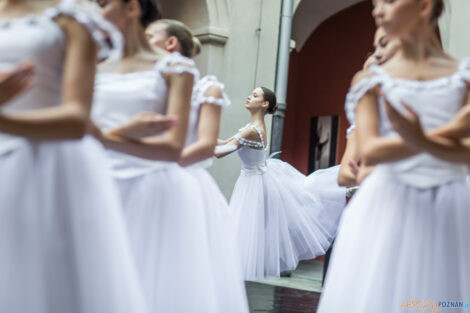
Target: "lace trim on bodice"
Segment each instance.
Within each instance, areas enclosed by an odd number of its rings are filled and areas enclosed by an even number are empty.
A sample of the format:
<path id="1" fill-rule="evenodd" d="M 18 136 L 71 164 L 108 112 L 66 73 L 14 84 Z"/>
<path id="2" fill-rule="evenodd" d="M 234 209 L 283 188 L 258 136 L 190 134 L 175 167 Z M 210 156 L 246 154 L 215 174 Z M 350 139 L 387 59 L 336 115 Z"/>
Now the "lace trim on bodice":
<path id="1" fill-rule="evenodd" d="M 188 58 L 183 56 L 178 52 L 174 52 L 164 57 L 155 64 L 155 70 L 162 75 L 167 74 L 180 74 L 187 73 L 191 74 L 194 78 L 194 82 L 197 82 L 199 79 L 199 72 L 194 61 Z"/>
<path id="2" fill-rule="evenodd" d="M 194 88 L 195 90 L 192 97 L 192 104 L 197 107 L 205 103 L 216 105 L 223 107 L 228 107 L 231 103 L 228 97 L 224 92 L 224 84 L 218 81 L 216 77 L 212 75 L 208 75 L 198 81 Z M 211 96 L 207 96 L 205 95 L 209 88 L 213 87 L 211 86 L 216 86 L 220 88 L 223 93 L 222 98 L 218 98 Z"/>
<path id="3" fill-rule="evenodd" d="M 99 49 L 98 56 L 99 60 L 107 60 L 107 64 L 116 62 L 122 57 L 123 41 L 121 33 L 109 22 L 104 19 L 99 12 L 99 7 L 91 1 L 79 0 L 61 0 L 57 5 L 46 9 L 42 14 L 30 14 L 24 17 L 12 19 L 0 19 L 0 29 L 5 29 L 13 25 L 20 23 L 34 27 L 39 20 L 44 18 L 52 20 L 61 15 L 65 15 L 74 19 L 85 27 L 89 32 Z"/>
<path id="4" fill-rule="evenodd" d="M 382 76 L 376 74 L 372 76 L 361 79 L 358 83 L 351 87 L 349 91 L 346 96 L 345 110 L 347 118 L 353 130 L 355 127 L 355 113 L 357 105 L 360 99 L 366 95 L 370 90 L 383 83 Z M 372 66 L 369 68 L 372 72 L 376 73 L 376 67 Z"/>
<path id="5" fill-rule="evenodd" d="M 248 124 L 248 125 L 239 130 L 239 134 L 238 132 L 234 137 L 238 142 L 244 146 L 247 146 L 251 148 L 258 149 L 265 149 L 265 146 L 263 137 L 261 132 L 256 126 Z M 246 139 L 242 137 L 240 133 L 244 130 L 248 128 L 249 127 L 255 129 L 259 136 L 260 140 L 260 142 Z"/>
<path id="6" fill-rule="evenodd" d="M 415 89 L 417 92 L 425 90 L 434 90 L 440 88 L 445 88 L 452 84 L 463 81 L 470 84 L 470 58 L 466 58 L 462 59 L 457 69 L 453 74 L 435 79 L 426 81 L 417 81 L 400 78 L 392 77 L 380 66 L 376 65 L 372 65 L 369 69 L 372 75 L 361 79 L 358 83 L 351 87 L 346 97 L 345 109 L 347 118 L 351 125 L 351 129 L 355 129 L 355 114 L 358 103 L 369 91 L 377 86 L 381 86 L 385 85 L 390 86 L 403 86 L 407 88 Z"/>

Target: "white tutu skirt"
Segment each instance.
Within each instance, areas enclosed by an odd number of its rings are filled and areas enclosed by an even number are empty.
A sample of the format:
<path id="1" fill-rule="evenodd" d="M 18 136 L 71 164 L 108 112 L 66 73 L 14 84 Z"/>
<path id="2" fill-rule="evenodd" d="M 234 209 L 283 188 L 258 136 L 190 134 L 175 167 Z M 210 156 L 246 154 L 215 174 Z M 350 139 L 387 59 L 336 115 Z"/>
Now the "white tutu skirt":
<path id="1" fill-rule="evenodd" d="M 303 187 L 305 176 L 287 163 L 274 159 L 268 159 L 267 164 L 267 171 L 263 174 L 250 174 L 242 173 L 237 182 L 230 201 L 230 208 L 237 214 L 237 234 L 245 280 L 261 280 L 267 277 L 279 277 L 281 271 L 293 270 L 297 267 L 299 260 L 311 259 L 324 254 L 329 247 L 333 236 L 324 228 L 320 219 L 323 208 L 321 202 Z"/>
<path id="2" fill-rule="evenodd" d="M 212 259 L 212 268 L 214 275 L 219 312 L 228 313 L 247 313 L 249 312 L 242 270 L 235 233 L 235 215 L 230 210 L 226 200 L 211 175 L 204 168 L 191 168 L 189 171 L 197 181 L 198 185 L 202 187 L 202 194 L 206 218 L 207 231 L 209 238 L 209 243 Z"/>
<path id="3" fill-rule="evenodd" d="M 463 181 L 449 183 L 441 186 L 427 189 L 414 188 L 373 173 L 363 184 L 346 209 L 342 218 L 318 312 L 323 313 L 375 313 L 379 312 L 400 313 L 406 310 L 407 301 L 449 301 L 459 301 L 468 302 L 470 293 L 470 193 L 467 184 Z M 457 309 L 451 311 L 464 313 L 464 308 Z"/>
<path id="4" fill-rule="evenodd" d="M 91 138 L 74 141 L 28 144 L 0 156 L 0 312 L 17 313 L 99 313 L 108 312 L 112 313 L 147 312 L 144 306 L 145 302 L 127 239 L 117 189 L 106 168 L 105 155 L 100 145 Z"/>
<path id="5" fill-rule="evenodd" d="M 206 212 L 204 205 L 200 184 L 188 171 L 174 164 L 166 168 L 151 172 L 145 175 L 129 179 L 117 179 L 124 204 L 124 211 L 137 264 L 149 304 L 151 313 L 217 313 L 222 312 L 218 306 L 218 292 L 216 284 L 216 273 L 210 248 Z"/>
<path id="6" fill-rule="evenodd" d="M 320 213 L 320 218 L 322 225 L 327 231 L 331 235 L 335 236 L 342 213 L 346 205 L 346 188 L 339 186 L 337 182 L 339 173 L 340 165 L 339 165 L 325 169 L 317 170 L 306 177 L 304 184 L 305 189 L 319 199 L 325 208 Z"/>

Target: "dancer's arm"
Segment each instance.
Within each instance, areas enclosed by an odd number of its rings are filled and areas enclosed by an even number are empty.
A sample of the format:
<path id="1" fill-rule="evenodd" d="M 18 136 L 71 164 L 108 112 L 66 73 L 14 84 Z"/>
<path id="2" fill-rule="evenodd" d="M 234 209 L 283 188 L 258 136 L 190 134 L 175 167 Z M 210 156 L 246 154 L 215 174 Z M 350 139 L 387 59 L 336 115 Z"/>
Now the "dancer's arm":
<path id="1" fill-rule="evenodd" d="M 139 140 L 146 137 L 150 137 L 158 135 L 168 130 L 176 125 L 178 120 L 177 117 L 164 115 L 153 112 L 143 112 L 133 117 L 129 122 L 119 127 L 108 132 L 110 135 L 114 135 L 121 136 L 128 139 Z"/>
<path id="2" fill-rule="evenodd" d="M 349 164 L 351 162 L 358 165 L 360 159 L 357 145 L 356 140 L 356 133 L 354 129 L 350 134 L 346 144 L 346 148 L 341 161 L 341 164 L 338 176 L 338 184 L 341 186 L 350 187 L 357 186 L 357 181 L 356 179 L 357 173 L 354 173 Z"/>
<path id="3" fill-rule="evenodd" d="M 55 20 L 65 33 L 67 43 L 63 77 L 63 101 L 61 105 L 47 108 L 0 114 L 0 131 L 37 140 L 52 140 L 81 138 L 85 133 L 92 100 L 97 54 L 97 48 L 91 36 L 84 26 L 80 24 L 72 18 L 65 16 L 60 16 Z"/>
<path id="4" fill-rule="evenodd" d="M 238 150 L 242 147 L 242 145 L 239 141 L 234 138 L 236 137 L 231 137 L 230 139 L 223 141 L 225 143 L 216 145 L 219 147 L 227 148 L 227 151 L 221 152 L 217 152 L 217 148 L 216 147 L 216 151 L 213 155 L 217 158 L 222 158 L 233 153 L 234 152 Z"/>
<path id="5" fill-rule="evenodd" d="M 361 185 L 364 180 L 374 171 L 375 167 L 373 166 L 366 166 L 362 164 L 359 167 L 357 175 L 357 184 L 360 185 Z"/>
<path id="6" fill-rule="evenodd" d="M 103 134 L 101 139 L 104 145 L 109 149 L 151 160 L 178 161 L 184 146 L 188 124 L 190 106 L 190 102 L 194 80 L 194 76 L 186 72 L 179 74 L 177 73 L 165 74 L 165 78 L 169 89 L 167 110 L 166 115 L 178 117 L 178 125 L 167 131 L 161 136 L 157 137 L 150 137 L 134 140 L 111 134 Z"/>
<path id="7" fill-rule="evenodd" d="M 217 158 L 221 158 L 226 156 L 240 149 L 243 145 L 236 137 L 240 137 L 249 141 L 261 143 L 259 135 L 257 131 L 251 127 L 249 127 L 244 129 L 236 135 L 231 138 L 224 146 L 228 146 L 232 147 L 228 152 L 218 153 L 214 154 Z"/>
<path id="8" fill-rule="evenodd" d="M 205 103 L 201 105 L 200 111 L 198 131 L 198 137 L 197 141 L 184 149 L 178 163 L 183 166 L 187 166 L 214 156 L 214 150 L 216 146 L 219 132 L 222 106 L 209 103 Z M 222 99 L 223 95 L 222 89 L 214 85 L 207 90 L 205 94 L 207 98 L 212 97 L 218 99 Z"/>
<path id="9" fill-rule="evenodd" d="M 467 100 L 465 105 L 459 111 L 455 117 L 447 124 L 432 132 L 429 135 L 444 137 L 452 139 L 458 139 L 470 137 L 470 96 L 467 96 Z"/>
<path id="10" fill-rule="evenodd" d="M 415 154 L 418 151 L 407 145 L 402 138 L 398 137 L 393 138 L 381 137 L 379 131 L 379 119 L 378 98 L 381 93 L 380 86 L 376 86 L 368 91 L 358 102 L 356 110 L 356 135 L 361 163 L 366 166 L 372 166 L 381 163 L 391 162 L 405 159 Z M 353 86 L 359 82 L 370 74 L 364 72 L 360 72 L 353 78 Z"/>
<path id="11" fill-rule="evenodd" d="M 419 117 L 409 106 L 403 103 L 408 112 L 408 116 L 404 116 L 388 103 L 386 105 L 387 113 L 392 124 L 396 131 L 405 139 L 407 143 L 422 151 L 424 151 L 446 161 L 457 163 L 470 164 L 470 142 L 469 138 L 465 139 L 453 139 L 427 134 L 423 131 Z M 449 127 L 449 133 L 456 134 L 465 134 L 465 127 Z M 454 124 L 458 126 L 460 118 L 460 116 L 449 125 Z M 465 107 L 464 112 L 468 110 Z"/>
<path id="12" fill-rule="evenodd" d="M 227 139 L 217 139 L 217 145 L 224 145 L 229 143 L 234 137 L 233 136 Z"/>
<path id="13" fill-rule="evenodd" d="M 360 149 L 360 153 L 362 161 L 365 166 L 372 166 L 377 164 L 402 160 L 422 152 L 424 148 L 408 144 L 401 137 L 386 138 L 378 136 L 378 124 L 372 124 L 373 120 L 369 120 L 371 111 L 375 111 L 375 115 L 379 113 L 376 108 L 362 108 L 363 113 L 361 117 L 357 113 L 357 120 L 358 128 L 363 129 L 366 123 L 369 132 L 371 127 L 376 130 L 372 134 L 367 146 L 360 142 L 358 143 L 364 149 Z M 467 153 L 464 146 L 459 146 L 458 141 L 450 139 L 453 137 L 459 137 L 467 135 L 468 131 L 465 119 L 470 114 L 467 110 L 460 112 L 460 117 L 441 127 L 430 131 L 425 134 L 428 139 L 426 143 L 431 145 L 425 148 L 427 152 L 439 153 L 441 147 L 458 154 L 453 156 L 459 161 L 466 157 Z M 368 97 L 369 101 L 376 101 L 375 96 L 366 95 L 364 98 Z M 387 103 L 387 107 L 391 106 Z M 358 112 L 360 107 L 358 104 Z M 367 130 L 365 134 L 367 137 Z"/>

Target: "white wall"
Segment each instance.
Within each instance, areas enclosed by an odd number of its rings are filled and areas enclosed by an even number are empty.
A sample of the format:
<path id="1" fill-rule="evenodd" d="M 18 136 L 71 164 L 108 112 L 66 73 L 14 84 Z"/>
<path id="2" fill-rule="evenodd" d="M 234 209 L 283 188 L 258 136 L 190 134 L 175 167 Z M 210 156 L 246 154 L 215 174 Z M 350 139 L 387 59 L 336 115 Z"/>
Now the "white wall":
<path id="1" fill-rule="evenodd" d="M 244 106 L 247 97 L 253 89 L 261 85 L 274 89 L 278 39 L 281 4 L 281 0 L 237 0 L 231 2 L 229 35 L 225 50 L 224 66 L 226 75 L 223 79 L 226 85 L 226 90 L 232 102 L 232 106 L 225 110 L 223 114 L 220 136 L 224 138 L 230 137 L 249 121 L 249 115 Z M 229 198 L 240 172 L 241 164 L 237 155 L 233 154 L 221 160 L 216 160 L 211 172 L 225 195 Z M 269 137 L 271 128 L 271 116 L 266 119 L 266 125 Z"/>
<path id="2" fill-rule="evenodd" d="M 466 57 L 470 57 L 470 25 L 469 21 L 470 17 L 470 0 L 451 0 L 446 2 L 446 10 L 440 22 L 440 30 L 444 48 L 452 55 L 459 58 Z"/>

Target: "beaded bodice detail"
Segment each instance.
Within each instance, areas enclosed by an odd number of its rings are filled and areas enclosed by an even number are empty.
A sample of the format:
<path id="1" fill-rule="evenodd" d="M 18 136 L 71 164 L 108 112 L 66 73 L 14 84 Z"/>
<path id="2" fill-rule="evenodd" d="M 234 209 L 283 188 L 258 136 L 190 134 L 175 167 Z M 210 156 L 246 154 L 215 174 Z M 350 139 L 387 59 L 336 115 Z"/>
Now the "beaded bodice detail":
<path id="1" fill-rule="evenodd" d="M 263 174 L 266 170 L 266 147 L 264 141 L 263 136 L 261 132 L 256 126 L 248 124 L 248 125 L 238 131 L 234 138 L 243 146 L 237 151 L 242 162 L 242 172 L 246 174 Z M 248 128 L 253 128 L 258 134 L 260 141 L 255 141 L 246 139 L 241 136 L 241 132 Z"/>

